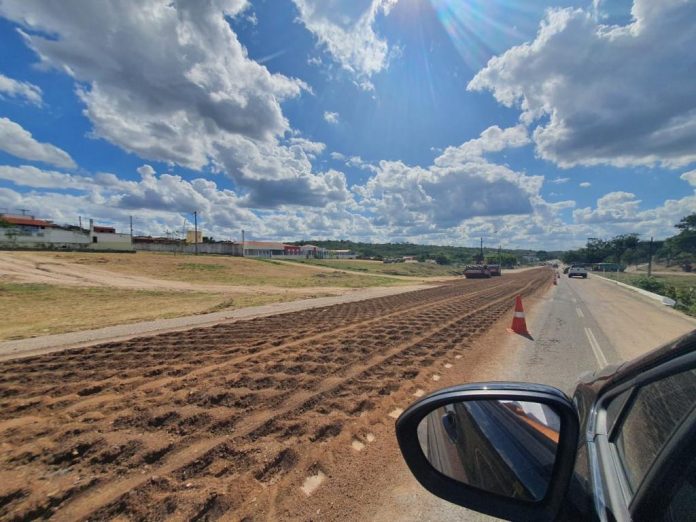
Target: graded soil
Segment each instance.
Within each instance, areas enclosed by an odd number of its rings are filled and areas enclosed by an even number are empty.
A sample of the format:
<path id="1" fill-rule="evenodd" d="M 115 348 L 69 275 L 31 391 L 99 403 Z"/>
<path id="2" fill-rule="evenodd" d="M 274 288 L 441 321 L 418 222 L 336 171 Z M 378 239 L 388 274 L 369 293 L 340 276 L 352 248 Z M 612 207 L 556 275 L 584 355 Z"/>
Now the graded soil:
<path id="1" fill-rule="evenodd" d="M 366 455 L 378 432 L 375 426 L 399 414 L 397 400 L 414 393 L 416 384 L 435 381 L 442 358 L 477 350 L 480 337 L 512 310 L 515 295 L 530 296 L 549 287 L 552 271 L 538 269 L 485 280 L 458 280 L 423 290 L 349 303 L 74 349 L 0 363 L 0 518 L 13 521 L 52 518 L 56 520 L 253 520 L 350 518 L 349 504 L 360 501 L 348 487 L 337 499 L 321 495 L 347 468 L 345 458 L 351 452 Z M 307 512 L 307 499 L 322 500 Z"/>

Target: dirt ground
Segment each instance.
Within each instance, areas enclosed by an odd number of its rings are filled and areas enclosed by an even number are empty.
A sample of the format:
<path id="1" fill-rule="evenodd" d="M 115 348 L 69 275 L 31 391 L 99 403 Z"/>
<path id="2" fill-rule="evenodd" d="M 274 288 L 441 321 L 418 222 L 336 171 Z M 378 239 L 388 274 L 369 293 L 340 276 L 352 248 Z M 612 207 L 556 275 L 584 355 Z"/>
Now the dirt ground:
<path id="1" fill-rule="evenodd" d="M 472 352 L 482 356 L 481 336 L 510 312 L 515 294 L 532 295 L 551 285 L 550 270 L 538 269 L 487 280 L 460 280 L 429 289 L 363 301 L 94 346 L 0 363 L 0 518 L 14 521 L 53 517 L 57 520 L 200 520 L 355 519 L 364 487 L 359 465 L 370 445 L 389 438 L 397 405 L 417 390 L 435 387 L 443 370 L 437 361 Z"/>
<path id="2" fill-rule="evenodd" d="M 291 291 L 301 294 L 319 291 L 342 293 L 348 288 L 359 288 L 400 283 L 398 279 L 387 276 L 376 277 L 339 271 L 329 271 L 303 264 L 223 256 L 198 256 L 140 252 L 132 254 L 25 252 L 0 252 L 0 279 L 11 282 L 34 283 L 80 286 L 104 286 L 144 290 L 169 290 L 249 293 Z"/>

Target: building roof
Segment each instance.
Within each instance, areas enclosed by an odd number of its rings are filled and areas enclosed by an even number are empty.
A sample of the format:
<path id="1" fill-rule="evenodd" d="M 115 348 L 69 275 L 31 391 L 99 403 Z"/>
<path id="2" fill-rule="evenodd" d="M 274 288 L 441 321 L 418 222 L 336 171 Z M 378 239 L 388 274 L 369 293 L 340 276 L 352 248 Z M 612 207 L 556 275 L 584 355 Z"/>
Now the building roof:
<path id="1" fill-rule="evenodd" d="M 52 222 L 48 221 L 35 219 L 31 217 L 21 216 L 16 216 L 4 215 L 0 217 L 0 219 L 5 222 L 14 225 L 29 226 L 52 227 L 56 226 Z"/>
<path id="2" fill-rule="evenodd" d="M 116 232 L 115 228 L 111 227 L 99 226 L 94 225 L 93 228 L 94 232 L 101 233 L 114 233 Z"/>

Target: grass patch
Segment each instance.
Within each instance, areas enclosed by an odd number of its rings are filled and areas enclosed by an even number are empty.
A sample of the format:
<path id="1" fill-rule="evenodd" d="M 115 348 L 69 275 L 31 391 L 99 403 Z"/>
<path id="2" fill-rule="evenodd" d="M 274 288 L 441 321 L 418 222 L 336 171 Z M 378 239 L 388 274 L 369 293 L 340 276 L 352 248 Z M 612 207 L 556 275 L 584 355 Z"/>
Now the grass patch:
<path id="1" fill-rule="evenodd" d="M 327 272 L 309 265 L 238 257 L 172 254 L 164 253 L 139 252 L 134 255 L 130 254 L 102 254 L 98 255 L 79 253 L 45 253 L 46 259 L 51 259 L 91 266 L 121 274 L 144 276 L 159 279 L 182 281 L 191 283 L 254 286 L 271 286 L 283 288 L 302 288 L 320 285 L 347 288 L 360 288 L 401 284 L 398 280 L 368 276 L 346 272 L 337 277 L 326 279 L 317 276 Z"/>
<path id="2" fill-rule="evenodd" d="M 214 264 L 192 263 L 183 263 L 177 266 L 179 270 L 202 271 L 213 271 L 218 270 L 225 269 L 225 265 Z"/>
<path id="3" fill-rule="evenodd" d="M 358 260 L 351 260 L 309 259 L 307 260 L 292 260 L 295 262 L 306 265 L 322 266 L 342 270 L 375 274 L 418 277 L 438 277 L 459 275 L 463 268 L 452 265 L 440 265 L 428 263 L 384 263 L 380 261 Z"/>
<path id="4" fill-rule="evenodd" d="M 216 293 L 131 290 L 102 287 L 72 287 L 44 284 L 0 283 L 0 316 L 4 319 L 0 324 L 0 340 L 9 340 L 109 326 L 120 324 L 218 311 L 292 300 L 299 297 L 288 293 L 270 294 L 246 294 L 232 297 Z"/>
<path id="5" fill-rule="evenodd" d="M 689 315 L 696 316 L 696 274 L 692 275 L 657 275 L 649 277 L 646 275 L 638 275 L 623 273 L 607 273 L 602 275 L 608 278 L 662 295 L 666 296 L 676 301 L 675 308 L 684 312 Z"/>

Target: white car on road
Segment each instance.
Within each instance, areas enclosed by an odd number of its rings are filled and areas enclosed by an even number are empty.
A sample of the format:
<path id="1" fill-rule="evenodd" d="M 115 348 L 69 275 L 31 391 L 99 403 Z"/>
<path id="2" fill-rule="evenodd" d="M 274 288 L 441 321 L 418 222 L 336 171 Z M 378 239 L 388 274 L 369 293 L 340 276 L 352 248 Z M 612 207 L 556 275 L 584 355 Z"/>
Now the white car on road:
<path id="1" fill-rule="evenodd" d="M 574 277 L 578 277 L 587 278 L 588 274 L 587 270 L 583 267 L 579 266 L 573 266 L 569 269 L 568 274 L 568 278 Z"/>

